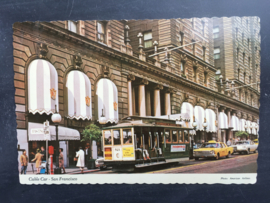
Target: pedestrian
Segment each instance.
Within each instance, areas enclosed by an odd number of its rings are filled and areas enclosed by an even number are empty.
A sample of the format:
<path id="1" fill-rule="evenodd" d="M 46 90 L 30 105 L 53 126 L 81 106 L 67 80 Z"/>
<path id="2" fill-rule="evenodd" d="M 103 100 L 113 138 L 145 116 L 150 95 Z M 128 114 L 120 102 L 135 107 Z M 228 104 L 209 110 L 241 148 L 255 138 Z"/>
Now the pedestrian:
<path id="1" fill-rule="evenodd" d="M 62 169 L 63 169 L 64 175 L 66 173 L 65 170 L 64 163 L 63 148 L 59 148 L 59 168 Z"/>
<path id="2" fill-rule="evenodd" d="M 40 168 L 42 157 L 41 151 L 42 150 L 38 149 L 37 148 L 35 158 L 30 161 L 35 161 L 36 160 L 37 175 L 38 174 L 40 174 Z"/>
<path id="3" fill-rule="evenodd" d="M 227 142 L 227 146 L 231 146 L 231 137 Z"/>
<path id="4" fill-rule="evenodd" d="M 85 155 L 85 165 L 87 165 L 87 161 L 91 158 L 90 155 L 89 150 L 89 146 L 85 146 L 85 151 L 84 149 Z"/>
<path id="5" fill-rule="evenodd" d="M 76 153 L 76 157 L 78 158 L 77 163 L 77 165 L 75 166 L 80 167 L 81 172 L 83 175 L 83 171 L 84 169 L 85 163 L 84 159 L 86 157 L 84 157 L 85 155 L 84 150 L 83 152 L 82 147 L 79 147 L 79 151 L 77 152 Z"/>
<path id="6" fill-rule="evenodd" d="M 21 167 L 22 165 L 21 170 L 21 174 L 24 174 L 22 173 L 26 174 L 28 163 L 28 156 L 26 154 L 26 150 L 24 150 L 22 155 L 20 157 Z"/>
<path id="7" fill-rule="evenodd" d="M 46 161 L 46 151 L 44 147 L 42 145 L 41 148 L 42 161 Z"/>

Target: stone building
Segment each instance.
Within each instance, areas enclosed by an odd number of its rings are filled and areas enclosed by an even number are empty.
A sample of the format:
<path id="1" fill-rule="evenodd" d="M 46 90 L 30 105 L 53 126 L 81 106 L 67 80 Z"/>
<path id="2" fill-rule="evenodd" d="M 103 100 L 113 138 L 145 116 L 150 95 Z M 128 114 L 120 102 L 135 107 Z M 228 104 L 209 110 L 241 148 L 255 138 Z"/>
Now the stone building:
<path id="1" fill-rule="evenodd" d="M 190 132 L 190 139 L 194 138 L 196 142 L 213 139 L 227 139 L 233 136 L 233 130 L 240 130 L 239 126 L 243 119 L 249 120 L 252 125 L 259 116 L 258 106 L 259 90 L 251 91 L 250 87 L 241 91 L 249 91 L 248 95 L 254 99 L 252 103 L 239 100 L 237 90 L 235 95 L 230 91 L 224 91 L 224 87 L 216 79 L 219 67 L 222 75 L 235 82 L 236 86 L 244 83 L 228 76 L 224 66 L 219 66 L 215 55 L 216 40 L 213 39 L 216 20 L 206 18 L 200 19 L 187 19 L 124 21 L 79 21 L 33 22 L 15 23 L 13 29 L 15 102 L 16 106 L 18 146 L 22 149 L 26 149 L 29 155 L 34 154 L 36 149 L 45 145 L 44 137 L 36 131 L 41 128 L 47 119 L 50 123 L 50 130 L 53 140 L 55 139 L 55 128 L 50 116 L 55 112 L 55 105 L 62 117 L 59 129 L 59 144 L 64 150 L 65 162 L 66 166 L 74 165 L 73 158 L 78 147 L 88 144 L 80 142 L 81 133 L 86 126 L 91 123 L 99 124 L 100 119 L 105 117 L 106 125 L 112 125 L 127 117 L 159 117 L 171 119 L 181 119 L 176 116 L 182 113 L 188 113 L 189 117 L 185 124 L 191 127 L 194 118 L 198 125 L 196 131 Z M 259 54 L 253 56 L 253 52 L 246 51 L 248 57 L 249 52 L 252 62 L 252 66 L 257 67 L 258 75 L 260 70 Z M 102 154 L 101 143 L 92 142 L 93 158 Z M 250 36 L 250 45 L 252 50 L 259 52 L 259 42 Z M 250 134 L 257 134 L 254 127 L 250 127 Z M 256 29 L 257 34 L 259 28 L 253 23 L 252 33 Z M 207 124 L 206 130 L 202 127 L 205 120 Z M 49 145 L 55 145 L 55 141 L 50 140 Z M 179 46 L 184 47 L 170 51 Z M 251 79 L 258 81 L 260 77 Z"/>

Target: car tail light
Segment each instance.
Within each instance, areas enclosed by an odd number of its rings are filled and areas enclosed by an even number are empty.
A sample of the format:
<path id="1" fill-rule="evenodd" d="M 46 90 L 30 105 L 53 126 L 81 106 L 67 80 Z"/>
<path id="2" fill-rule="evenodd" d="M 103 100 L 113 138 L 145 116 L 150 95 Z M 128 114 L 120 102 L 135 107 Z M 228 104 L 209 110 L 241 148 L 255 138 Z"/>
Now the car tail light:
<path id="1" fill-rule="evenodd" d="M 105 155 L 104 159 L 105 157 L 105 160 L 112 160 L 112 149 L 110 148 L 104 148 Z"/>

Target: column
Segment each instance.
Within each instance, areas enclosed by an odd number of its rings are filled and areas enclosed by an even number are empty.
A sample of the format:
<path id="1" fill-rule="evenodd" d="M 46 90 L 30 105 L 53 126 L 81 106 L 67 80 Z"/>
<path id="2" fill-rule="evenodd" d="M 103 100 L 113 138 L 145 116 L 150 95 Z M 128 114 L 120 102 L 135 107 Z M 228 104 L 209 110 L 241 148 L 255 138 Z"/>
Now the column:
<path id="1" fill-rule="evenodd" d="M 227 111 L 228 123 L 228 128 L 229 126 L 228 133 L 228 139 L 232 138 L 233 136 L 232 137 L 232 132 L 233 132 L 231 128 L 230 128 L 232 124 L 231 123 L 231 115 L 232 109 L 228 109 Z"/>
<path id="2" fill-rule="evenodd" d="M 151 116 L 151 96 L 150 93 L 151 95 L 150 90 L 146 90 L 146 116 Z"/>
<path id="3" fill-rule="evenodd" d="M 132 80 L 133 81 L 135 80 L 135 76 L 131 75 L 128 75 L 127 79 L 128 77 L 128 115 L 131 116 L 133 115 L 133 103 L 136 103 L 132 101 L 134 100 L 132 99 L 135 99 L 135 97 L 133 97 Z"/>
<path id="4" fill-rule="evenodd" d="M 157 85 L 156 86 L 154 92 L 154 116 L 161 116 L 161 107 L 160 102 L 161 104 L 160 99 L 160 90 L 163 89 L 163 86 L 159 84 Z"/>
<path id="5" fill-rule="evenodd" d="M 132 109 L 133 115 L 136 115 L 136 110 L 135 103 L 135 99 L 137 99 L 135 96 L 135 87 L 132 87 L 132 97 L 134 101 L 132 103 Z"/>
<path id="6" fill-rule="evenodd" d="M 166 90 L 168 91 L 165 93 L 165 115 L 171 115 L 171 97 L 170 99 L 171 95 L 171 91 L 170 90 Z"/>
<path id="7" fill-rule="evenodd" d="M 145 95 L 145 85 L 148 85 L 149 81 L 148 83 L 148 80 L 144 79 L 143 78 L 139 86 L 139 115 L 143 117 L 146 116 L 146 110 Z"/>

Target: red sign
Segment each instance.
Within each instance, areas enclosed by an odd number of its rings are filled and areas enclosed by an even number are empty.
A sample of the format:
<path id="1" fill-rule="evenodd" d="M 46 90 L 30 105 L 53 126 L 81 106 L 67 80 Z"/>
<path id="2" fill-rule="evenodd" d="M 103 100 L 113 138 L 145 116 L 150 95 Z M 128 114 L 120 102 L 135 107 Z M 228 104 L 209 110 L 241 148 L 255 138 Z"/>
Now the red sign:
<path id="1" fill-rule="evenodd" d="M 171 152 L 185 152 L 186 150 L 186 145 L 171 145 Z"/>

